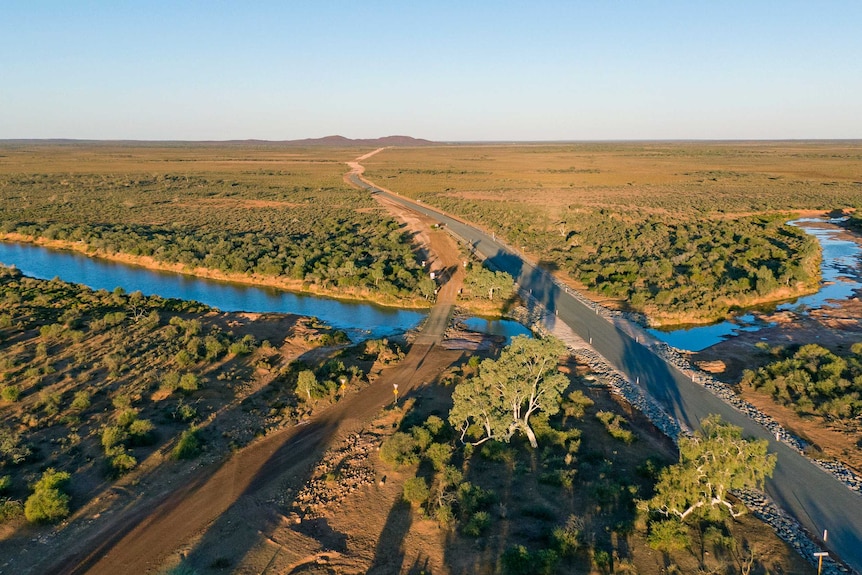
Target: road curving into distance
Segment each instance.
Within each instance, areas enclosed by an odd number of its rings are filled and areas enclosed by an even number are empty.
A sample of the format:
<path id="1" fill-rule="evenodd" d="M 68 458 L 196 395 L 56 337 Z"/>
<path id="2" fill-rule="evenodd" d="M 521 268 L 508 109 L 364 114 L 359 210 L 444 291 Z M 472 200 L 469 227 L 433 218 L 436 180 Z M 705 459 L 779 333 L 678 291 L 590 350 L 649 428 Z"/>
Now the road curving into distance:
<path id="1" fill-rule="evenodd" d="M 853 492 L 837 479 L 785 444 L 776 440 L 769 431 L 698 384 L 600 315 L 596 311 L 559 286 L 548 272 L 531 264 L 513 250 L 479 229 L 427 206 L 382 189 L 362 178 L 360 173 L 352 173 L 349 177 L 352 182 L 402 205 L 436 219 L 458 237 L 471 245 L 473 250 L 495 268 L 511 274 L 523 290 L 527 291 L 559 321 L 563 322 L 587 342 L 611 364 L 640 386 L 670 414 L 690 428 L 697 429 L 701 420 L 711 414 L 719 414 L 724 420 L 742 428 L 747 436 L 768 440 L 770 450 L 779 456 L 773 479 L 766 481 L 766 491 L 776 503 L 798 520 L 811 534 L 821 534 L 828 528 L 828 550 L 858 572 L 862 573 L 862 495 Z"/>

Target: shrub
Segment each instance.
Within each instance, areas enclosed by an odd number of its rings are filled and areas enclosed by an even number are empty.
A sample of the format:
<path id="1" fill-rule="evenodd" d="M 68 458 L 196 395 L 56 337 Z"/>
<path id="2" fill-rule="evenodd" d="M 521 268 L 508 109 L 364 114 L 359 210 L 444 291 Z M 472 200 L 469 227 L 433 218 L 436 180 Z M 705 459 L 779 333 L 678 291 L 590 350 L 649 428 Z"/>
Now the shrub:
<path id="1" fill-rule="evenodd" d="M 112 426 L 107 426 L 103 429 L 101 439 L 102 445 L 106 453 L 118 445 L 124 444 L 127 441 L 129 436 L 127 431 L 122 427 L 114 425 Z"/>
<path id="2" fill-rule="evenodd" d="M 229 345 L 229 353 L 236 355 L 247 355 L 253 351 L 255 342 L 253 336 L 247 335 L 240 341 L 235 342 Z"/>
<path id="3" fill-rule="evenodd" d="M 443 430 L 445 426 L 445 422 L 439 417 L 435 415 L 430 415 L 425 421 L 423 425 L 432 435 L 436 440 L 440 434 Z"/>
<path id="4" fill-rule="evenodd" d="M 20 434 L 0 426 L 0 457 L 5 459 L 13 464 L 17 464 L 22 462 L 28 458 L 31 454 L 30 448 L 21 444 Z"/>
<path id="5" fill-rule="evenodd" d="M 172 414 L 172 417 L 176 420 L 186 422 L 194 420 L 197 416 L 197 410 L 192 406 L 180 400 L 177 405 Z"/>
<path id="6" fill-rule="evenodd" d="M 515 545 L 506 549 L 502 556 L 503 573 L 507 575 L 527 575 L 533 573 L 533 562 L 529 552 L 523 545 Z"/>
<path id="7" fill-rule="evenodd" d="M 178 387 L 184 391 L 189 392 L 198 390 L 200 387 L 200 381 L 197 375 L 193 373 L 184 373 L 180 378 L 178 385 Z"/>
<path id="8" fill-rule="evenodd" d="M 403 488 L 403 499 L 413 504 L 419 506 L 429 499 L 430 493 L 426 480 L 422 477 L 414 477 L 405 481 Z"/>
<path id="9" fill-rule="evenodd" d="M 562 405 L 564 413 L 566 417 L 572 417 L 579 420 L 585 413 L 586 408 L 590 407 L 595 404 L 590 398 L 586 397 L 582 391 L 577 390 L 568 394 Z"/>
<path id="10" fill-rule="evenodd" d="M 392 465 L 398 466 L 415 464 L 418 460 L 417 447 L 414 438 L 409 434 L 402 432 L 396 432 L 383 443 L 380 450 L 380 456 L 383 461 Z"/>
<path id="11" fill-rule="evenodd" d="M 603 571 L 610 567 L 612 558 L 609 552 L 605 550 L 595 550 L 593 554 L 593 561 L 596 566 Z"/>
<path id="12" fill-rule="evenodd" d="M 490 527 L 491 523 L 491 518 L 489 513 L 485 511 L 476 511 L 464 525 L 462 528 L 462 532 L 466 535 L 472 537 L 478 537 Z"/>
<path id="13" fill-rule="evenodd" d="M 0 393 L 0 397 L 5 401 L 13 403 L 18 401 L 20 397 L 21 393 L 20 388 L 16 385 L 9 385 L 3 387 Z"/>
<path id="14" fill-rule="evenodd" d="M 411 434 L 419 451 L 424 452 L 431 443 L 433 439 L 430 431 L 423 427 L 415 426 L 411 430 Z"/>
<path id="15" fill-rule="evenodd" d="M 458 485 L 457 496 L 460 509 L 463 517 L 468 517 L 478 510 L 486 507 L 494 500 L 495 496 L 493 491 L 483 489 L 480 486 L 474 485 L 469 482 L 465 482 Z"/>
<path id="16" fill-rule="evenodd" d="M 432 465 L 436 471 L 442 471 L 449 462 L 451 460 L 453 449 L 450 444 L 438 443 L 432 443 L 425 452 L 425 456 Z"/>
<path id="17" fill-rule="evenodd" d="M 137 419 L 138 411 L 132 408 L 127 408 L 120 411 L 115 415 L 118 426 L 125 428 L 127 428 Z"/>
<path id="18" fill-rule="evenodd" d="M 20 502 L 12 499 L 2 499 L 0 502 L 0 523 L 20 517 L 23 513 L 24 509 Z"/>
<path id="19" fill-rule="evenodd" d="M 173 449 L 171 454 L 174 459 L 190 459 L 195 457 L 201 452 L 201 443 L 198 435 L 198 431 L 196 427 L 191 427 L 182 433 L 177 443 Z"/>
<path id="20" fill-rule="evenodd" d="M 65 472 L 58 472 L 50 468 L 43 473 L 42 478 L 35 484 L 33 494 L 25 501 L 24 513 L 27 520 L 34 523 L 56 522 L 69 515 L 69 496 L 61 490 L 70 479 L 70 474 Z"/>
<path id="21" fill-rule="evenodd" d="M 510 448 L 505 444 L 495 440 L 491 440 L 482 445 L 480 452 L 481 456 L 487 460 L 501 462 L 509 462 L 513 459 L 513 454 Z"/>
<path id="22" fill-rule="evenodd" d="M 571 515 L 568 519 L 565 525 L 556 527 L 552 532 L 550 537 L 552 545 L 560 556 L 567 557 L 573 556 L 577 551 L 580 546 L 580 539 L 582 523 L 575 515 Z"/>
<path id="23" fill-rule="evenodd" d="M 3 494 L 7 490 L 8 490 L 11 485 L 12 481 L 11 477 L 7 475 L 3 475 L 5 476 L 0 476 L 0 494 Z"/>
<path id="24" fill-rule="evenodd" d="M 73 400 L 71 404 L 71 409 L 77 412 L 81 412 L 85 410 L 90 407 L 91 403 L 91 396 L 89 392 L 85 391 L 79 391 L 74 394 Z"/>
<path id="25" fill-rule="evenodd" d="M 622 427 L 625 421 L 620 415 L 605 411 L 598 411 L 596 416 L 604 425 L 611 436 L 627 444 L 631 444 L 637 437 L 629 430 Z"/>
<path id="26" fill-rule="evenodd" d="M 132 445 L 148 445 L 152 443 L 155 438 L 153 433 L 155 428 L 154 424 L 150 420 L 144 419 L 137 419 L 131 423 L 128 429 Z"/>
<path id="27" fill-rule="evenodd" d="M 130 454 L 123 450 L 120 451 L 111 457 L 110 464 L 113 470 L 116 475 L 122 475 L 129 472 L 137 466 L 137 460 Z"/>
<path id="28" fill-rule="evenodd" d="M 170 372 L 164 375 L 162 379 L 161 388 L 167 391 L 172 392 L 179 387 L 180 377 L 181 377 L 179 373 L 174 371 L 175 372 Z"/>
<path id="29" fill-rule="evenodd" d="M 175 360 L 177 364 L 181 367 L 188 367 L 193 363 L 195 358 L 186 350 L 182 348 L 175 356 Z"/>

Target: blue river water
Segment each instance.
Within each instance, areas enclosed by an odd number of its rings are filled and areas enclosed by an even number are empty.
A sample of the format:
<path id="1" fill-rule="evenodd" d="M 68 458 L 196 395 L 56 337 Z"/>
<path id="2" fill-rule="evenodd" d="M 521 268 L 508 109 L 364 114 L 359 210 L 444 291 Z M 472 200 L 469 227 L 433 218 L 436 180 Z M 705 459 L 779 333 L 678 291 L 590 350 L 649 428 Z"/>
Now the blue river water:
<path id="1" fill-rule="evenodd" d="M 799 227 L 816 238 L 822 247 L 821 271 L 822 279 L 821 289 L 816 293 L 776 306 L 771 310 L 788 310 L 803 314 L 810 310 L 834 305 L 853 296 L 856 290 L 862 289 L 862 278 L 860 274 L 860 246 L 854 241 L 840 236 L 844 230 L 837 225 L 837 221 L 818 218 L 802 218 L 787 223 Z M 655 337 L 678 349 L 699 351 L 744 331 L 756 331 L 770 324 L 756 314 L 746 313 L 715 324 L 667 330 L 655 329 L 647 330 Z"/>
<path id="2" fill-rule="evenodd" d="M 53 250 L 38 246 L 0 242 L 0 262 L 6 265 L 14 265 L 26 275 L 43 279 L 58 277 L 64 281 L 86 285 L 94 289 L 112 290 L 118 286 L 129 292 L 140 291 L 146 295 L 197 301 L 224 311 L 231 311 L 288 313 L 316 317 L 334 328 L 345 330 L 352 339 L 391 337 L 405 332 L 417 326 L 424 320 L 426 312 L 399 309 L 288 292 L 271 288 L 229 283 L 175 273 L 148 270 L 144 268 L 91 257 L 76 252 Z"/>
<path id="3" fill-rule="evenodd" d="M 75 252 L 50 249 L 32 245 L 0 242 L 0 264 L 14 265 L 26 275 L 42 279 L 58 277 L 64 281 L 86 285 L 91 288 L 111 290 L 121 286 L 126 292 L 140 291 L 147 295 L 197 301 L 224 311 L 231 311 L 288 313 L 316 317 L 332 327 L 343 330 L 354 340 L 396 336 L 416 327 L 426 318 L 426 312 L 378 306 L 368 303 L 343 301 L 324 297 L 293 293 L 271 288 L 224 282 L 176 273 L 150 270 L 145 268 L 91 257 Z M 516 335 L 530 335 L 528 328 L 512 320 L 494 320 L 473 317 L 463 320 L 469 329 L 493 335 L 501 335 L 509 339 Z"/>
<path id="4" fill-rule="evenodd" d="M 112 290 L 119 286 L 128 292 L 137 291 L 150 295 L 197 301 L 224 311 L 233 311 L 289 313 L 316 317 L 335 328 L 345 330 L 352 339 L 391 337 L 417 327 L 425 318 L 425 312 L 377 306 L 369 303 L 349 302 L 322 297 L 288 292 L 272 288 L 235 284 L 174 273 L 157 271 L 96 258 L 73 252 L 23 244 L 0 242 L 0 263 L 14 265 L 28 276 L 45 279 L 58 277 L 62 280 L 86 285 L 94 289 Z M 777 310 L 790 310 L 802 313 L 851 297 L 862 285 L 860 278 L 860 247 L 856 242 L 839 237 L 843 230 L 832 221 L 817 218 L 796 220 L 789 223 L 800 227 L 817 238 L 823 250 L 821 269 L 823 286 L 817 293 L 777 306 Z M 651 335 L 679 349 L 699 351 L 743 331 L 756 331 L 768 325 L 758 314 L 746 313 L 712 325 L 667 330 L 649 329 Z M 527 328 L 512 320 L 489 320 L 475 317 L 464 319 L 468 329 L 507 337 L 531 334 Z"/>

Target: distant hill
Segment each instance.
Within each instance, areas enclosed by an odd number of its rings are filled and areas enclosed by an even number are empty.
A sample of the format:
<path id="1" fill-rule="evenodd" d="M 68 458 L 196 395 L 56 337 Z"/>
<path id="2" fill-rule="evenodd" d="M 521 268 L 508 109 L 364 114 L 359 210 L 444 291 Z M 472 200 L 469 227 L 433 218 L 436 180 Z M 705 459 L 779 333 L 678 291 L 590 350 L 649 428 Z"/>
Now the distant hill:
<path id="1" fill-rule="evenodd" d="M 347 147 L 358 146 L 421 146 L 434 145 L 434 142 L 428 140 L 415 138 L 408 136 L 395 135 L 373 139 L 351 139 L 338 135 L 326 136 L 328 137 L 285 141 L 277 142 L 284 144 L 308 146 Z"/>
<path id="2" fill-rule="evenodd" d="M 45 144 L 54 145 L 76 145 L 80 144 L 95 145 L 142 145 L 146 146 L 161 145 L 215 144 L 256 145 L 310 146 L 333 147 L 363 147 L 372 146 L 376 147 L 395 146 L 423 146 L 436 145 L 433 141 L 406 136 L 395 135 L 372 139 L 352 139 L 337 135 L 297 140 L 262 140 L 258 139 L 215 141 L 189 141 L 167 140 L 163 141 L 141 140 L 92 140 L 60 139 L 14 139 L 0 140 L 0 144 L 31 145 Z"/>

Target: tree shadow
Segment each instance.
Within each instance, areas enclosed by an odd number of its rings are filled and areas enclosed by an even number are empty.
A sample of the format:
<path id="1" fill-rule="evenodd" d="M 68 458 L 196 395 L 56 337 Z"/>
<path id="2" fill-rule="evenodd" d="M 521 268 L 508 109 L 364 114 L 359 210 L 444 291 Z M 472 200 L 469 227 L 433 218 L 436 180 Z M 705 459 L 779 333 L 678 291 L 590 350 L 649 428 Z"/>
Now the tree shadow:
<path id="1" fill-rule="evenodd" d="M 386 575 L 394 573 L 400 573 L 405 555 L 403 548 L 403 541 L 412 523 L 412 511 L 410 503 L 399 499 L 390 510 L 384 527 L 379 536 L 372 563 L 367 573 L 371 575 Z"/>
<path id="2" fill-rule="evenodd" d="M 347 553 L 347 544 L 348 538 L 346 534 L 333 530 L 329 524 L 327 519 L 322 517 L 312 519 L 304 520 L 293 528 L 293 530 L 318 541 L 324 549 L 341 553 Z"/>

